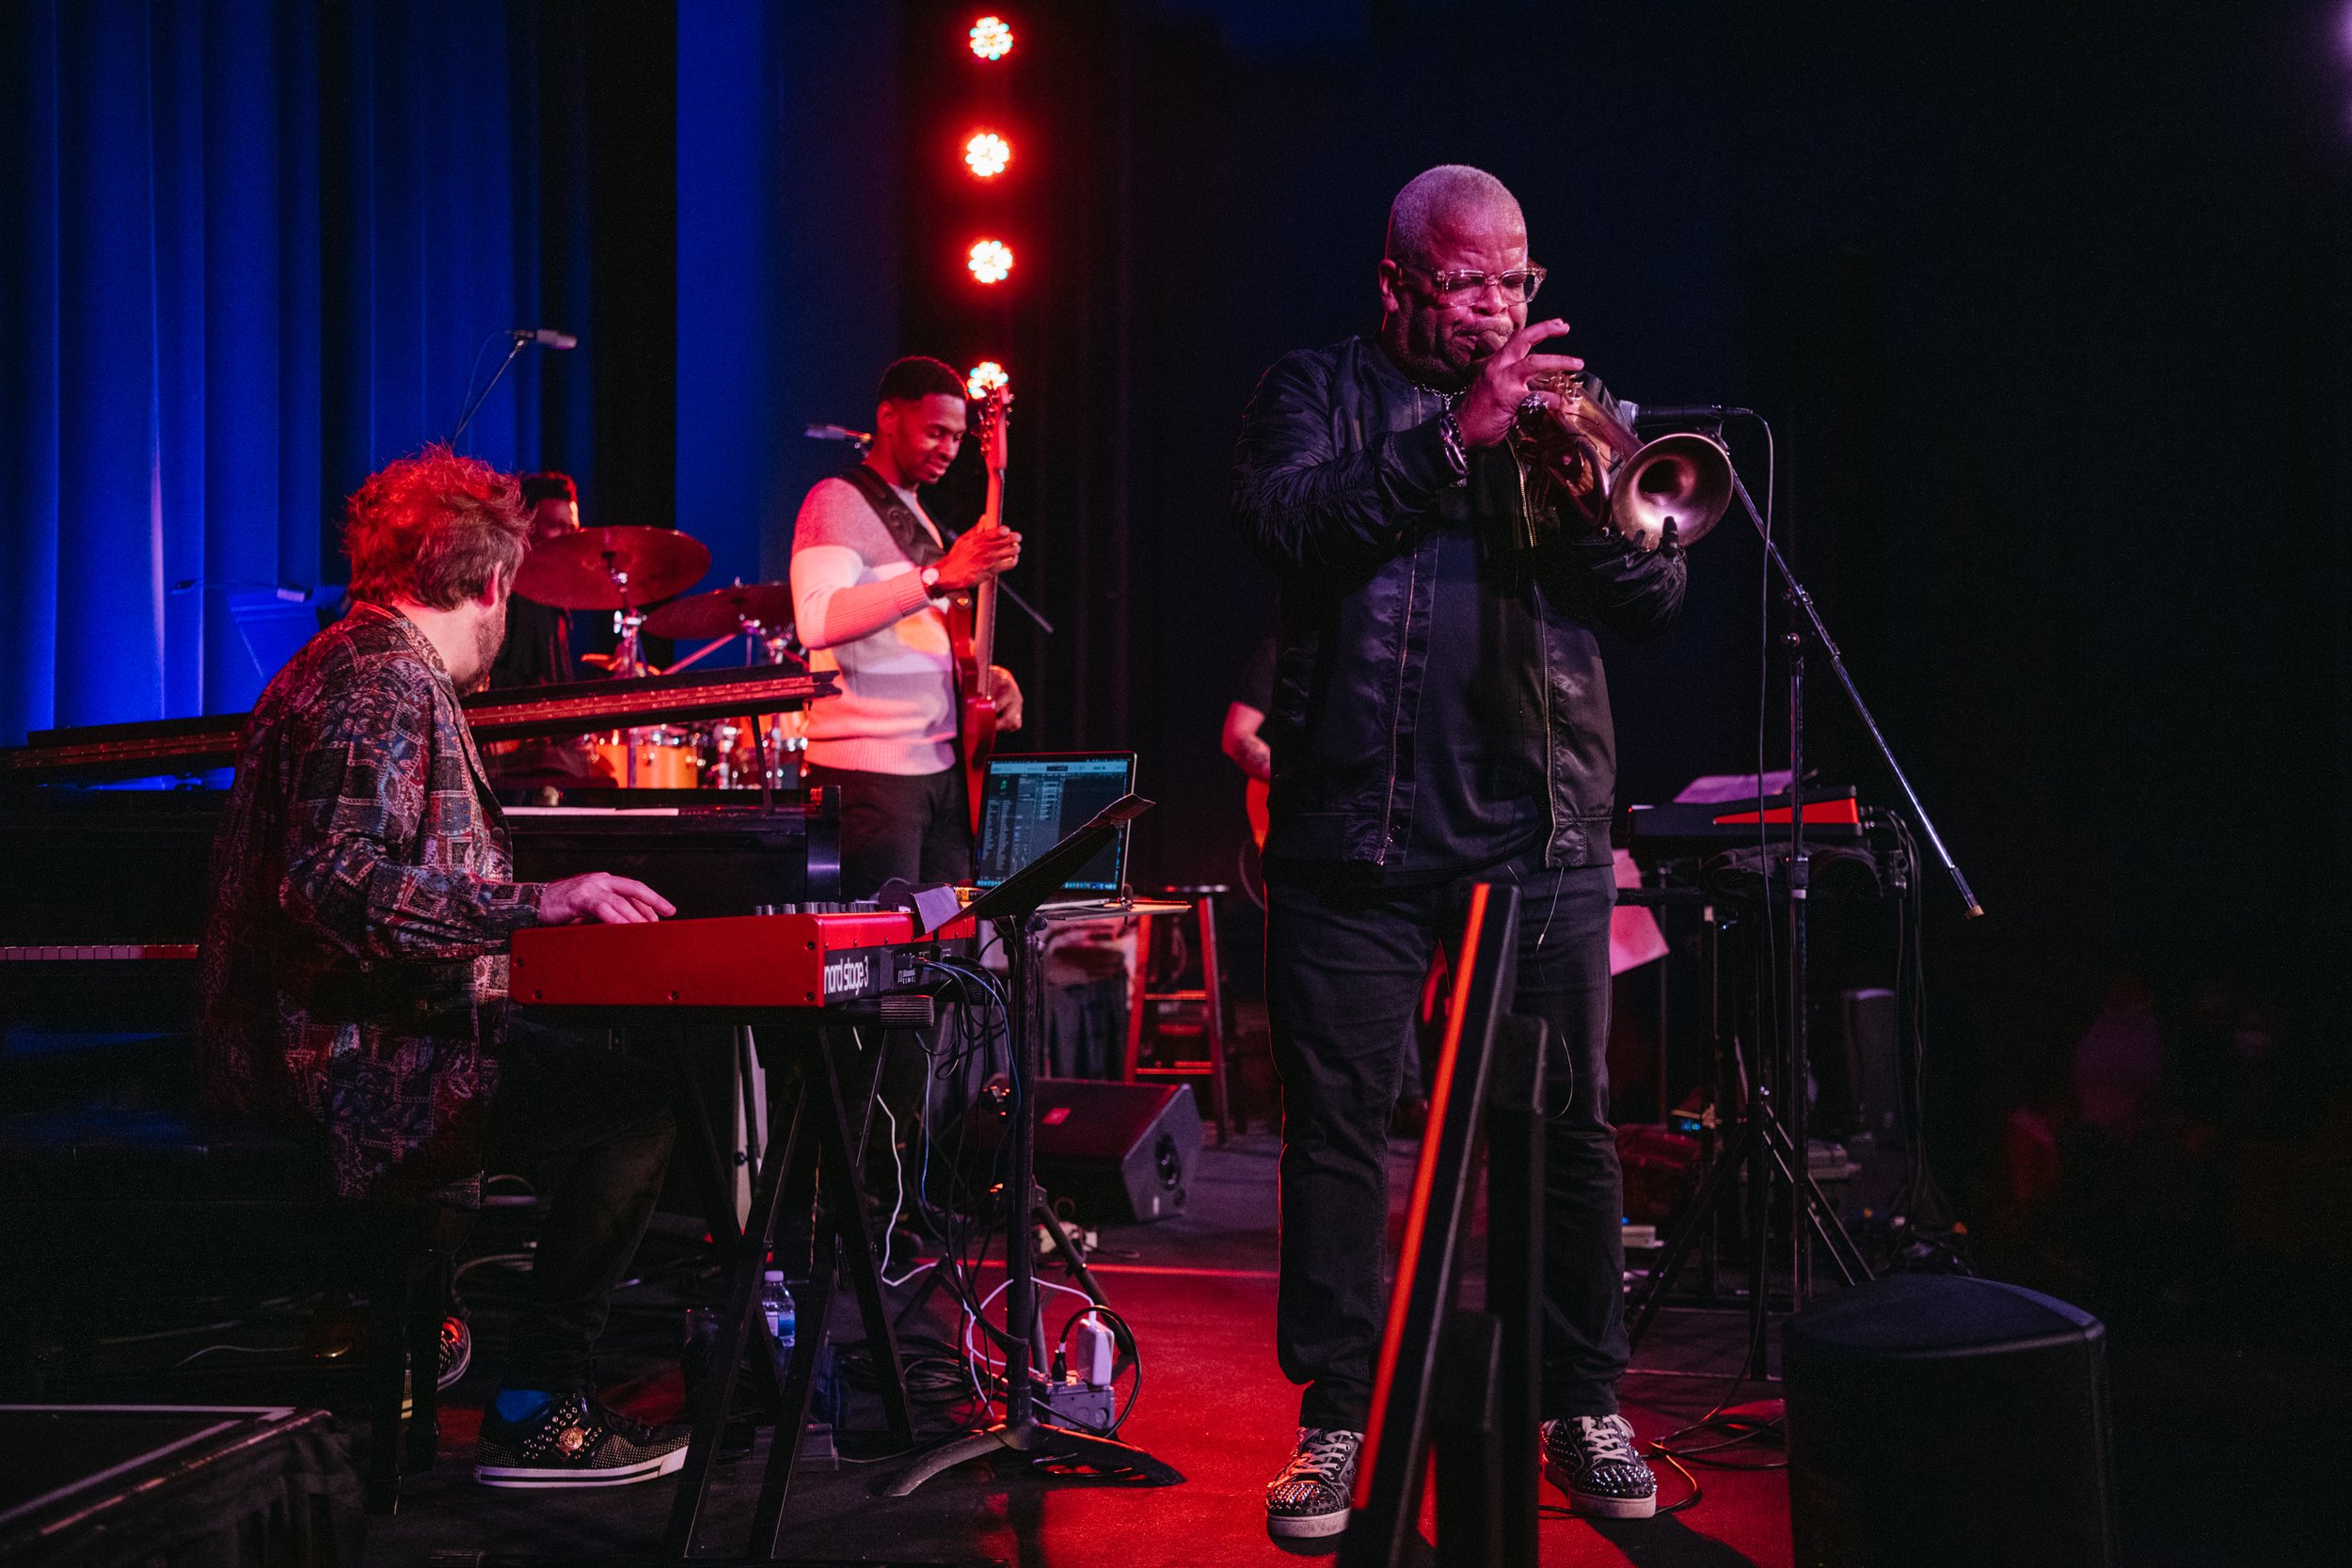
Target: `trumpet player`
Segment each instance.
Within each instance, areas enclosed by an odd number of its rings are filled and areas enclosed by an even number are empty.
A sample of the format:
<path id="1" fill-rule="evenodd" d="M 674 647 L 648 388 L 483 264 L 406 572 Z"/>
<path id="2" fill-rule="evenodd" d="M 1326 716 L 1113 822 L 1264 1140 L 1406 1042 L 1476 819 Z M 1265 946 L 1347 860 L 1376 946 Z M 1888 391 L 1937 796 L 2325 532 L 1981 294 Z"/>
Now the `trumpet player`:
<path id="1" fill-rule="evenodd" d="M 1606 1080 L 1614 738 L 1596 627 L 1640 639 L 1663 633 L 1679 614 L 1687 578 L 1679 549 L 1644 550 L 1597 522 L 1593 492 L 1614 459 L 1608 442 L 1524 440 L 1514 433 L 1549 400 L 1613 420 L 1615 404 L 1579 358 L 1536 346 L 1569 331 L 1566 321 L 1527 319 L 1546 271 L 1533 262 L 1520 205 L 1493 175 L 1447 165 L 1417 176 L 1394 198 L 1377 273 L 1377 332 L 1284 356 L 1264 373 L 1244 419 L 1232 488 L 1234 525 L 1280 582 L 1278 675 L 1265 733 L 1276 759 L 1266 854 L 1269 1008 L 1284 1101 L 1278 1348 L 1284 1374 L 1303 1386 L 1296 1447 L 1268 1491 L 1268 1530 L 1286 1539 L 1329 1535 L 1344 1528 L 1384 1318 L 1387 1138 L 1406 1033 L 1437 943 L 1461 930 L 1468 890 L 1476 881 L 1515 881 L 1522 895 L 1516 1011 L 1542 1016 L 1551 1032 L 1541 1436 L 1546 1473 L 1581 1513 L 1647 1517 L 1658 1490 L 1615 1398 L 1629 1353 L 1622 1315 L 1621 1185 Z"/>

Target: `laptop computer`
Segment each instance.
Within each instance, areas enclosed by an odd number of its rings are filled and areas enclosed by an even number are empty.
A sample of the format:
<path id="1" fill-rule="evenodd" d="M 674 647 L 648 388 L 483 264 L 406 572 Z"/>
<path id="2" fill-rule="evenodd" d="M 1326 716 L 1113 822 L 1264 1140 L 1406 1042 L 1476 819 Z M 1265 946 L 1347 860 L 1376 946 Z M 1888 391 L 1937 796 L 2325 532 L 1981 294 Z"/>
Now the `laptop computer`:
<path id="1" fill-rule="evenodd" d="M 1133 793 L 1137 757 L 1131 752 L 998 754 L 990 759 L 983 778 L 980 829 L 975 850 L 974 885 L 984 894 L 1011 879 L 1073 833 Z M 1052 907 L 1078 904 L 1108 905 L 1121 898 L 1125 890 L 1131 828 L 1123 821 L 1108 841 L 1068 875 Z"/>

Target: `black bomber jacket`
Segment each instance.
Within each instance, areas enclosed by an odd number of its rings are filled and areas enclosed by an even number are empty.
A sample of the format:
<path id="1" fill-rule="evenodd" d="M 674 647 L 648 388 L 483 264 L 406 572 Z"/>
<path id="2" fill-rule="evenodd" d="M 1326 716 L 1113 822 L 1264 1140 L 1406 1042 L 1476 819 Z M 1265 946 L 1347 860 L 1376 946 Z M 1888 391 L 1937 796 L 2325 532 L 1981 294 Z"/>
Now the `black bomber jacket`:
<path id="1" fill-rule="evenodd" d="M 1275 760 L 1268 860 L 1388 867 L 1411 840 L 1415 721 L 1430 633 L 1437 541 L 1429 527 L 1445 505 L 1468 506 L 1495 537 L 1519 538 L 1529 507 L 1522 461 L 1507 447 L 1473 456 L 1472 482 L 1455 501 L 1442 499 L 1459 484 L 1440 437 L 1441 394 L 1413 384 L 1371 339 L 1359 336 L 1325 349 L 1292 352 L 1266 371 L 1245 415 L 1232 482 L 1232 518 L 1249 547 L 1276 572 L 1281 595 L 1276 689 L 1264 732 Z M 1635 639 L 1661 634 L 1678 617 L 1688 576 L 1678 550 L 1642 554 L 1615 538 L 1543 517 L 1533 531 L 1545 542 L 1524 554 L 1534 668 L 1527 672 L 1549 791 L 1546 864 L 1575 867 L 1607 863 L 1615 768 L 1613 720 L 1595 626 Z M 1587 393 L 1616 411 L 1606 391 L 1588 376 Z"/>

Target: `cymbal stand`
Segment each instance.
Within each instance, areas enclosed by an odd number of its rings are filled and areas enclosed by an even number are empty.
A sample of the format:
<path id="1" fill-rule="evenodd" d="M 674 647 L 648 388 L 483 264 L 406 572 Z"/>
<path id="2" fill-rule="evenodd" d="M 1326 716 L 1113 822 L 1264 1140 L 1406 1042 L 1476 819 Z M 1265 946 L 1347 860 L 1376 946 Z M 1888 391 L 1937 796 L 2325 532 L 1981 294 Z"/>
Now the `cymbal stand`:
<path id="1" fill-rule="evenodd" d="M 618 564 L 615 552 L 602 552 L 606 569 L 621 596 L 621 605 L 615 613 L 615 625 L 619 637 L 608 672 L 615 678 L 629 678 L 654 673 L 644 657 L 641 629 L 646 616 L 634 606 L 628 570 Z M 624 787 L 636 788 L 638 782 L 638 752 L 640 732 L 636 730 L 620 731 L 625 757 Z"/>
<path id="2" fill-rule="evenodd" d="M 758 768 L 762 812 L 772 811 L 775 770 L 771 765 L 767 737 L 765 715 L 751 715 L 755 765 Z M 763 624 L 755 620 L 739 617 L 739 625 L 745 641 L 744 661 L 747 668 L 755 662 L 753 652 L 762 644 Z"/>

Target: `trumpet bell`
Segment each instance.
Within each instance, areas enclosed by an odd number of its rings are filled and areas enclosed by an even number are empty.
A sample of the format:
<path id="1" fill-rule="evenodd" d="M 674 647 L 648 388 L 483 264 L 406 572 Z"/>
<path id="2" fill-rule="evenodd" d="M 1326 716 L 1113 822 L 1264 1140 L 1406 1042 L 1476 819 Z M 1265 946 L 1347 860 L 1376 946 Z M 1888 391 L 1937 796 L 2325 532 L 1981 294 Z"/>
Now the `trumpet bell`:
<path id="1" fill-rule="evenodd" d="M 1661 436 L 1645 444 L 1624 461 L 1610 484 L 1609 521 L 1614 531 L 1647 552 L 1656 550 L 1663 541 L 1670 521 L 1677 546 L 1692 546 L 1721 520 L 1732 499 L 1731 467 L 1727 450 L 1704 434 L 1682 432 Z"/>

